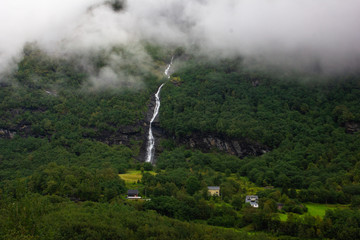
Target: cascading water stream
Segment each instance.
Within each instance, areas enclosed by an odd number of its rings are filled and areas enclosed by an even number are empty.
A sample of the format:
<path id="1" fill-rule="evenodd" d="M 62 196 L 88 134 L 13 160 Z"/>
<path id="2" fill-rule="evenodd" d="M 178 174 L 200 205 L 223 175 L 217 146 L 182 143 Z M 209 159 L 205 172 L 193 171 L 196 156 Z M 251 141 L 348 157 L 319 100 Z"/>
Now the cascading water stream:
<path id="1" fill-rule="evenodd" d="M 172 57 L 170 63 L 167 67 L 165 71 L 164 72 L 164 73 L 167 77 L 169 80 L 170 76 L 169 72 L 172 65 L 173 59 L 175 57 Z"/>
<path id="2" fill-rule="evenodd" d="M 154 154 L 155 150 L 155 140 L 152 131 L 152 124 L 158 114 L 160 107 L 160 97 L 159 97 L 161 89 L 165 83 L 163 83 L 158 89 L 158 90 L 155 95 L 155 98 L 156 102 L 153 115 L 150 121 L 149 127 L 148 140 L 147 148 L 146 157 L 145 161 L 148 162 L 153 163 Z M 170 76 L 169 72 L 172 65 L 173 57 L 172 58 L 170 64 L 169 64 L 164 72 L 164 74 L 168 77 L 166 78 L 170 78 Z"/>

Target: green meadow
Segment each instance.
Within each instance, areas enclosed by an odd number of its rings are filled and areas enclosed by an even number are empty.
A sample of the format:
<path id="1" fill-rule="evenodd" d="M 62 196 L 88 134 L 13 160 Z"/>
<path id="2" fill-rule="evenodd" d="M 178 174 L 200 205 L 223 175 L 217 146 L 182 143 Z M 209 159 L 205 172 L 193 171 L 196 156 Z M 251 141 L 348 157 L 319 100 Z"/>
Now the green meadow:
<path id="1" fill-rule="evenodd" d="M 323 218 L 325 215 L 326 214 L 326 210 L 343 209 L 344 209 L 348 208 L 348 205 L 332 204 L 328 204 L 310 203 L 306 203 L 305 206 L 307 207 L 308 211 L 307 213 L 315 217 L 319 217 Z M 280 220 L 282 221 L 286 221 L 288 215 L 286 214 L 279 214 Z M 302 214 L 301 216 L 303 216 Z"/>

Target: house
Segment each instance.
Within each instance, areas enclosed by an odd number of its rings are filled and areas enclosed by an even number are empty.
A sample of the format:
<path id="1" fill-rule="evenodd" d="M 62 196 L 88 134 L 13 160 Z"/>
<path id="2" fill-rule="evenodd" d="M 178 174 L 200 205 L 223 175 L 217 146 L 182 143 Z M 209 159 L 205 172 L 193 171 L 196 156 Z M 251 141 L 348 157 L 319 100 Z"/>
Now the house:
<path id="1" fill-rule="evenodd" d="M 282 203 L 277 203 L 277 208 L 279 211 L 283 209 L 282 208 L 284 207 L 284 204 Z"/>
<path id="2" fill-rule="evenodd" d="M 141 199 L 141 196 L 139 196 L 139 191 L 137 190 L 128 190 L 127 193 L 127 199 Z"/>
<path id="3" fill-rule="evenodd" d="M 252 207 L 257 208 L 258 208 L 258 196 L 256 195 L 247 195 L 245 201 L 245 203 L 249 203 Z"/>
<path id="4" fill-rule="evenodd" d="M 220 186 L 208 186 L 208 192 L 210 196 L 220 196 Z"/>

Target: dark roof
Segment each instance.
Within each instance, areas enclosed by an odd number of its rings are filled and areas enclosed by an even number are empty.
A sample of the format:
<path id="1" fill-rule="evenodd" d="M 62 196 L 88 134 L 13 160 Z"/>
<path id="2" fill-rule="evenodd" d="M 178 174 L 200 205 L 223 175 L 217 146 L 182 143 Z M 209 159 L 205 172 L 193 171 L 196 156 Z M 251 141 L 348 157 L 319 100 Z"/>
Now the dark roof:
<path id="1" fill-rule="evenodd" d="M 254 198 L 258 199 L 258 196 L 256 195 L 247 195 L 246 198 Z"/>
<path id="2" fill-rule="evenodd" d="M 128 190 L 127 193 L 128 196 L 132 196 L 140 194 L 139 193 L 139 191 L 137 190 Z"/>
<path id="3" fill-rule="evenodd" d="M 251 202 L 251 199 L 255 199 L 256 203 L 258 200 L 258 196 L 256 195 L 247 195 L 245 201 L 246 202 Z"/>
<path id="4" fill-rule="evenodd" d="M 220 186 L 208 186 L 208 190 L 220 190 Z"/>

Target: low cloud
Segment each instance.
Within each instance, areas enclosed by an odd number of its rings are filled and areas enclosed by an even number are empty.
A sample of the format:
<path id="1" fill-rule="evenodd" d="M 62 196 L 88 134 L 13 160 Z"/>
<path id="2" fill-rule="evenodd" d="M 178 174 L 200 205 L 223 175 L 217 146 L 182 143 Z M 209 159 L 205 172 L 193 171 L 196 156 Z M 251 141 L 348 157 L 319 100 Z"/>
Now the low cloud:
<path id="1" fill-rule="evenodd" d="M 360 20 L 360 0 L 329 0 L 325 1 L 309 0 L 195 0 L 190 1 L 176 0 L 128 0 L 123 11 L 115 11 L 102 0 L 55 0 L 51 1 L 41 0 L 2 0 L 0 4 L 0 72 L 9 69 L 9 64 L 21 56 L 21 50 L 26 42 L 35 42 L 50 54 L 61 56 L 80 54 L 109 49 L 115 45 L 135 45 L 143 40 L 152 41 L 165 46 L 173 46 L 196 47 L 203 54 L 226 57 L 241 56 L 275 65 L 302 68 L 316 65 L 318 69 L 327 72 L 353 71 L 359 69 L 360 55 L 360 32 L 358 27 Z M 95 78 L 111 80 L 117 76 L 110 64 Z"/>

